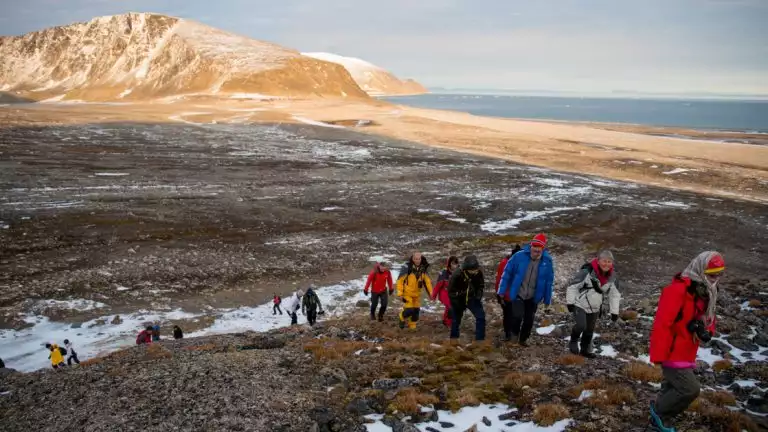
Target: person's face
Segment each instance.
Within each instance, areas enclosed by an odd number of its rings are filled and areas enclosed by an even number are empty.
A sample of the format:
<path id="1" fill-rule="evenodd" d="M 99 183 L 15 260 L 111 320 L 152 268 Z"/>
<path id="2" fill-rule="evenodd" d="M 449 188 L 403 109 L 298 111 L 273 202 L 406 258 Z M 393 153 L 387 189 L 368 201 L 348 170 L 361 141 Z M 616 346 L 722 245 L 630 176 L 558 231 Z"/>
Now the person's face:
<path id="1" fill-rule="evenodd" d="M 454 261 L 455 262 L 450 263 L 450 269 L 452 272 L 456 270 L 459 266 L 459 263 Z"/>
<path id="2" fill-rule="evenodd" d="M 417 253 L 413 255 L 413 261 L 416 266 L 420 265 L 422 260 L 422 255 L 419 253 Z"/>
<path id="3" fill-rule="evenodd" d="M 474 275 L 478 273 L 479 271 L 479 269 L 471 269 L 466 271 L 468 272 L 466 273 L 470 273 L 468 274 Z"/>
<path id="4" fill-rule="evenodd" d="M 531 247 L 531 256 L 533 260 L 540 258 L 543 252 L 543 247 L 536 245 L 532 246 Z"/>
<path id="5" fill-rule="evenodd" d="M 607 272 L 610 271 L 613 265 L 613 261 L 609 258 L 601 258 L 598 260 L 598 264 L 600 268 L 603 272 Z"/>
<path id="6" fill-rule="evenodd" d="M 712 285 L 716 285 L 719 280 L 720 280 L 724 273 L 725 272 L 721 272 L 717 273 L 709 274 L 704 274 L 708 282 Z"/>

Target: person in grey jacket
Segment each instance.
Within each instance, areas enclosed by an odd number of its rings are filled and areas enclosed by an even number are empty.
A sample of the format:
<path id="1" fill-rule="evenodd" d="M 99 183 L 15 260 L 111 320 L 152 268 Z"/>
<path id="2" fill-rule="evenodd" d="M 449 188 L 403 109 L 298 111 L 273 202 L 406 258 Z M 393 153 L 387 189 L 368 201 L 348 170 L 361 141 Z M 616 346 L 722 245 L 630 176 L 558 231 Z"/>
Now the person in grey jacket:
<path id="1" fill-rule="evenodd" d="M 595 327 L 602 310 L 604 301 L 607 296 L 611 318 L 615 323 L 618 319 L 621 297 L 617 276 L 614 266 L 614 257 L 610 250 L 604 250 L 599 253 L 597 258 L 583 265 L 576 274 L 569 284 L 566 294 L 566 301 L 569 312 L 573 313 L 576 322 L 572 329 L 569 348 L 572 353 L 589 358 L 595 357 L 592 351 L 592 341 Z"/>

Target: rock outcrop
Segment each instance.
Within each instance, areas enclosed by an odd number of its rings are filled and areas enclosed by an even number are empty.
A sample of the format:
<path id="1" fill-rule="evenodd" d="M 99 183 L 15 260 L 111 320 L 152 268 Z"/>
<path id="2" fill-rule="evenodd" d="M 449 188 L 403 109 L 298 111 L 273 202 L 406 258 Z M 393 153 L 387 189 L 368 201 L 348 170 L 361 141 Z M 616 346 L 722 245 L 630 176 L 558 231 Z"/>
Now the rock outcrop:
<path id="1" fill-rule="evenodd" d="M 333 54 L 320 52 L 314 52 L 312 53 L 304 53 L 305 56 L 341 65 L 347 69 L 359 86 L 371 96 L 415 95 L 428 93 L 428 90 L 416 81 L 408 79 L 402 80 L 386 70 L 380 67 L 358 58 L 341 56 Z"/>
<path id="2" fill-rule="evenodd" d="M 303 97 L 311 96 L 363 98 L 367 97 L 344 68 L 338 65 L 309 58 L 291 49 L 233 34 L 192 21 L 157 14 L 130 13 L 122 15 L 100 17 L 87 22 L 52 28 L 13 37 L 0 37 L 0 91 L 10 92 L 17 97 L 40 99 L 99 101 L 120 101 L 143 100 L 185 94 L 208 94 L 229 97 L 246 97 L 256 95 Z"/>

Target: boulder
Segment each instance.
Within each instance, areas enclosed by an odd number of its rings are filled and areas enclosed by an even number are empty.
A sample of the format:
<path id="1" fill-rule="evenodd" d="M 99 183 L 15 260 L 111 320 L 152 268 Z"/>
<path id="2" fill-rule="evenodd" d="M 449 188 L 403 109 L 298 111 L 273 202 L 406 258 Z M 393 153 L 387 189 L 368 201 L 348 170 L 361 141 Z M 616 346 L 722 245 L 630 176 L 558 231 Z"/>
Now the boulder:
<path id="1" fill-rule="evenodd" d="M 120 316 L 121 315 L 117 315 L 112 319 L 111 324 L 114 325 L 118 325 L 122 323 L 123 321 Z"/>
<path id="2" fill-rule="evenodd" d="M 390 390 L 405 387 L 410 387 L 417 386 L 421 384 L 421 379 L 416 377 L 407 377 L 409 378 L 383 379 L 378 379 L 373 381 L 372 386 L 374 389 L 385 390 Z"/>
<path id="3" fill-rule="evenodd" d="M 369 308 L 370 306 L 370 302 L 366 300 L 358 300 L 355 306 L 359 308 Z"/>
<path id="4" fill-rule="evenodd" d="M 768 347 L 768 334 L 762 332 L 758 332 L 753 339 L 753 342 L 758 345 L 762 347 Z"/>
<path id="5" fill-rule="evenodd" d="M 749 352 L 756 352 L 760 350 L 759 346 L 750 340 L 746 338 L 742 337 L 732 337 L 727 340 L 733 347 Z"/>
<path id="6" fill-rule="evenodd" d="M 334 368 L 324 367 L 319 371 L 319 375 L 325 379 L 325 384 L 328 386 L 332 386 L 337 384 L 341 384 L 345 386 L 348 384 L 348 378 L 346 374 L 343 370 L 338 368 Z"/>

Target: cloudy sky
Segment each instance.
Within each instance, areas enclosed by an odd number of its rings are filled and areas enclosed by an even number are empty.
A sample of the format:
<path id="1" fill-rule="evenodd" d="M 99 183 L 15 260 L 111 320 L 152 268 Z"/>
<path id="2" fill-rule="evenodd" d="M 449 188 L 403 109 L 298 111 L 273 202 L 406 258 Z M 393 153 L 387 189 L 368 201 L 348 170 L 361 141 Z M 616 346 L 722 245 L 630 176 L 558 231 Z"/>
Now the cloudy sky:
<path id="1" fill-rule="evenodd" d="M 345 0 L 0 0 L 0 34 L 15 35 L 56 25 L 130 11 L 150 11 L 193 19 L 219 28 L 292 47 L 302 51 L 325 51 L 364 58 L 404 77 L 412 77 L 431 87 L 569 91 L 592 93 L 626 91 L 672 93 L 735 93 L 768 95 L 768 4 L 766 0 Z"/>

